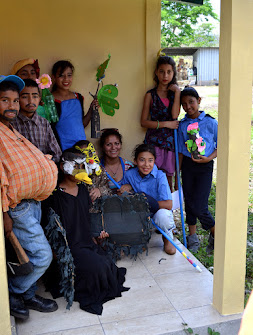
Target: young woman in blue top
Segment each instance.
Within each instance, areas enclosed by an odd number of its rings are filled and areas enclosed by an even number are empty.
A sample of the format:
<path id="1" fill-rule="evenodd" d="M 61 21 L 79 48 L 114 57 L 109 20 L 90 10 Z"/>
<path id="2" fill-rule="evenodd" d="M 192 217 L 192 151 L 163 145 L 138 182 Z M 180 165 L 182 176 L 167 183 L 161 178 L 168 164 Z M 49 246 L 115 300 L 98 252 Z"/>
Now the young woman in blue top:
<path id="1" fill-rule="evenodd" d="M 180 110 L 180 90 L 177 84 L 176 75 L 176 66 L 174 61 L 171 57 L 165 56 L 160 56 L 157 61 L 154 76 L 154 80 L 156 84 L 155 88 L 148 91 L 145 96 L 144 101 L 141 118 L 141 126 L 148 129 L 147 130 L 145 138 L 145 143 L 155 146 L 156 160 L 155 162 L 159 169 L 163 170 L 166 174 L 171 189 L 172 191 L 172 177 L 175 172 L 175 160 L 174 137 L 174 129 L 178 128 L 179 123 L 177 120 Z"/>
<path id="2" fill-rule="evenodd" d="M 138 166 L 127 171 L 126 172 L 123 181 L 124 185 L 121 186 L 119 193 L 130 192 L 133 188 L 134 192 L 145 193 L 152 207 L 152 210 L 154 214 L 153 219 L 157 225 L 173 239 L 173 235 L 172 231 L 175 227 L 172 211 L 172 198 L 170 188 L 165 173 L 157 168 L 155 164 L 156 154 L 153 146 L 146 144 L 141 144 L 136 147 L 134 154 L 134 162 Z M 172 255 L 176 253 L 176 249 L 167 239 L 163 237 L 164 245 L 164 249 L 166 253 Z"/>
<path id="3" fill-rule="evenodd" d="M 213 159 L 217 157 L 217 136 L 218 124 L 216 120 L 203 111 L 199 111 L 199 106 L 201 99 L 195 89 L 191 87 L 186 87 L 181 93 L 181 104 L 186 113 L 185 117 L 181 120 L 178 131 L 179 153 L 179 157 L 182 169 L 182 180 L 185 203 L 186 221 L 189 226 L 188 249 L 197 252 L 200 243 L 196 234 L 196 222 L 198 218 L 204 230 L 210 230 L 208 245 L 206 249 L 208 254 L 214 249 L 214 242 L 215 222 L 211 214 L 208 209 L 208 200 L 212 183 L 213 163 Z M 186 141 L 190 139 L 187 130 L 188 126 L 198 123 L 199 131 L 198 138 L 206 143 L 204 156 L 199 154 L 196 159 L 186 148 Z"/>
<path id="4" fill-rule="evenodd" d="M 77 142 L 81 140 L 86 140 L 85 127 L 89 124 L 91 117 L 93 105 L 99 106 L 97 100 L 93 100 L 86 115 L 84 115 L 84 111 L 83 107 L 84 97 L 79 93 L 74 92 L 70 90 L 72 83 L 74 67 L 69 61 L 64 60 L 60 60 L 53 65 L 52 71 L 52 75 L 54 82 L 52 93 L 55 99 L 55 103 L 57 110 L 59 120 L 56 124 L 52 124 L 52 127 L 58 140 L 62 150 L 63 151 L 73 146 Z"/>

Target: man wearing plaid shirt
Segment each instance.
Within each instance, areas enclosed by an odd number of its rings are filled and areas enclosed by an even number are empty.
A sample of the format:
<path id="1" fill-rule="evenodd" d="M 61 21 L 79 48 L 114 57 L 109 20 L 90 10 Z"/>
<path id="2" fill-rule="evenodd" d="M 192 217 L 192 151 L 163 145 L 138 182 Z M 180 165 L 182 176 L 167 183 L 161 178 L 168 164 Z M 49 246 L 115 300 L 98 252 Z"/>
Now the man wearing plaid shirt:
<path id="1" fill-rule="evenodd" d="M 53 132 L 49 122 L 44 118 L 38 115 L 36 111 L 39 105 L 40 101 L 40 95 L 38 85 L 34 80 L 30 79 L 24 79 L 25 84 L 25 88 L 21 91 L 20 96 L 20 111 L 16 119 L 12 121 L 12 126 L 32 143 L 40 150 L 45 154 L 50 154 L 55 163 L 59 162 L 61 154 L 61 150 Z"/>
<path id="2" fill-rule="evenodd" d="M 36 287 L 36 282 L 44 273 L 50 264 L 52 259 L 52 251 L 40 224 L 41 216 L 41 206 L 40 202 L 48 197 L 56 186 L 57 178 L 57 168 L 54 162 L 31 143 L 11 126 L 10 122 L 16 118 L 19 110 L 19 92 L 24 88 L 24 84 L 23 80 L 16 76 L 0 76 L 0 183 L 3 218 L 5 234 L 7 239 L 12 229 L 28 256 L 33 266 L 33 271 L 27 275 L 11 277 L 8 278 L 10 305 L 11 315 L 26 320 L 29 315 L 29 309 L 33 309 L 41 312 L 50 312 L 55 311 L 58 307 L 55 301 L 35 295 Z"/>

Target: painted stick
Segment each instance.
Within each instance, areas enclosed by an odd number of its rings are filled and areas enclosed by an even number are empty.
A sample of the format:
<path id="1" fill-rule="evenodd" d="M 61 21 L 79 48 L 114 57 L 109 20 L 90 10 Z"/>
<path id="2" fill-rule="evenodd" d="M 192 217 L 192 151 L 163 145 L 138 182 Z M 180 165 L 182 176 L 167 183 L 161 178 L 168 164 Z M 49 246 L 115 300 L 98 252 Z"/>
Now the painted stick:
<path id="1" fill-rule="evenodd" d="M 175 150 L 176 164 L 177 177 L 179 194 L 180 210 L 182 227 L 183 237 L 183 242 L 185 247 L 187 248 L 187 243 L 186 239 L 185 226 L 183 210 L 182 196 L 181 189 L 180 175 L 179 164 L 178 146 L 177 129 L 174 129 Z"/>
<path id="2" fill-rule="evenodd" d="M 181 250 L 181 249 L 161 228 L 157 226 L 153 220 L 152 218 L 151 220 L 152 224 L 157 228 L 170 243 L 186 258 L 189 262 L 190 263 L 200 272 L 202 272 L 201 268 L 189 258 L 190 257 L 186 255 L 184 251 Z M 120 186 L 111 176 L 110 176 L 108 172 L 106 172 L 107 176 L 114 184 L 119 190 Z"/>
<path id="3" fill-rule="evenodd" d="M 197 271 L 202 272 L 201 268 L 189 258 L 190 257 L 186 255 L 184 251 L 182 251 L 182 249 L 170 238 L 161 228 L 157 226 L 153 220 L 152 218 L 151 220 L 152 224 L 157 228 L 155 229 L 158 229 L 167 240 L 188 260 L 189 264 L 190 263 L 195 267 Z"/>

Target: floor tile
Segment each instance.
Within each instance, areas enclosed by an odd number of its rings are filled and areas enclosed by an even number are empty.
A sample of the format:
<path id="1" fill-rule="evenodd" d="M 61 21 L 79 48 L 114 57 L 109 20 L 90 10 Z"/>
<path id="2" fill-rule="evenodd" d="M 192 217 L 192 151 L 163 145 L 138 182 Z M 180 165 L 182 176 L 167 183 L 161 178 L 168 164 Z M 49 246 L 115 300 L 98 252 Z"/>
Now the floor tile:
<path id="1" fill-rule="evenodd" d="M 173 273 L 185 271 L 195 272 L 197 271 L 183 256 L 178 250 L 175 255 L 170 255 L 166 254 L 161 248 L 153 248 L 149 251 L 148 257 L 145 255 L 139 255 L 139 257 L 142 261 L 145 266 L 152 275 L 153 276 L 169 273 Z M 191 254 L 189 252 L 181 243 L 179 248 L 184 251 L 189 256 L 192 261 L 199 265 L 201 269 L 205 269 L 201 263 Z"/>
<path id="2" fill-rule="evenodd" d="M 33 335 L 42 334 L 48 332 L 53 332 L 62 330 L 75 328 L 87 326 L 95 325 L 99 324 L 99 320 L 97 315 L 94 315 L 81 310 L 79 307 L 79 303 L 74 303 L 70 310 L 66 310 L 66 301 L 62 298 L 56 299 L 58 304 L 59 308 L 56 312 L 50 313 L 42 313 L 35 311 L 30 310 L 30 316 L 28 320 L 24 322 L 18 320 L 17 325 L 18 335 Z"/>
<path id="3" fill-rule="evenodd" d="M 200 273 L 196 271 L 187 271 L 170 274 L 166 275 L 156 276 L 155 279 L 158 284 L 162 289 L 174 307 L 177 311 L 207 305 L 212 303 L 212 295 L 213 281 L 212 274 L 207 270 Z"/>
<path id="4" fill-rule="evenodd" d="M 170 312 L 174 309 L 162 291 L 151 276 L 146 276 L 146 277 L 127 280 L 126 285 L 124 286 L 130 287 L 130 291 L 124 292 L 122 297 L 108 302 L 104 304 L 104 308 L 102 316 L 99 316 L 101 322 L 105 323 L 140 317 L 143 317 L 147 315 L 152 315 Z"/>
<path id="5" fill-rule="evenodd" d="M 177 312 L 168 312 L 170 313 L 149 316 L 124 320 L 117 322 L 108 323 L 103 325 L 104 330 L 106 335 L 158 335 L 166 333 L 170 331 L 175 331 L 183 329 L 182 325 L 183 321 Z"/>
<path id="6" fill-rule="evenodd" d="M 142 262 L 137 256 L 137 259 L 135 261 L 133 257 L 132 259 L 128 256 L 129 257 L 124 256 L 121 260 L 117 262 L 117 266 L 120 267 L 126 267 L 127 269 L 126 278 L 128 279 L 132 279 L 142 277 L 146 275 L 148 275 L 148 271 Z M 142 254 L 146 256 L 146 252 L 145 252 Z"/>
<path id="7" fill-rule="evenodd" d="M 104 332 L 101 325 L 97 325 L 95 326 L 85 327 L 73 329 L 57 332 L 42 334 L 45 335 L 104 335 Z M 41 334 L 40 334 L 38 335 L 43 335 Z"/>
<path id="8" fill-rule="evenodd" d="M 210 304 L 210 305 L 179 311 L 179 313 L 184 320 L 188 325 L 190 328 L 194 327 L 207 326 L 211 324 L 218 323 L 242 318 L 242 314 L 233 315 L 225 316 L 220 315 L 216 309 Z"/>

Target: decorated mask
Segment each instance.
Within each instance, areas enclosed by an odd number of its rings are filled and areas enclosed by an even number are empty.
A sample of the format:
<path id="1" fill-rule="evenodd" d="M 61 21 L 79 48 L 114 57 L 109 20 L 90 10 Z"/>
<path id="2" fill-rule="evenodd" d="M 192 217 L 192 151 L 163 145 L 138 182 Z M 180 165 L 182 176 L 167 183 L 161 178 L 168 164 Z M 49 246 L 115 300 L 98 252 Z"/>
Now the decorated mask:
<path id="1" fill-rule="evenodd" d="M 100 166 L 100 162 L 95 149 L 92 143 L 89 143 L 87 147 L 85 148 L 80 148 L 79 146 L 75 146 L 75 149 L 80 150 L 86 157 L 86 166 L 87 172 L 89 176 L 92 175 L 93 171 L 95 171 L 95 173 L 97 176 L 101 174 L 102 171 Z"/>
<path id="2" fill-rule="evenodd" d="M 80 156 L 73 153 L 67 153 L 63 159 L 62 158 L 63 164 L 63 170 L 65 174 L 68 174 L 73 176 L 78 180 L 90 185 L 92 184 L 92 181 L 88 176 L 86 164 L 86 159 L 84 155 Z"/>

